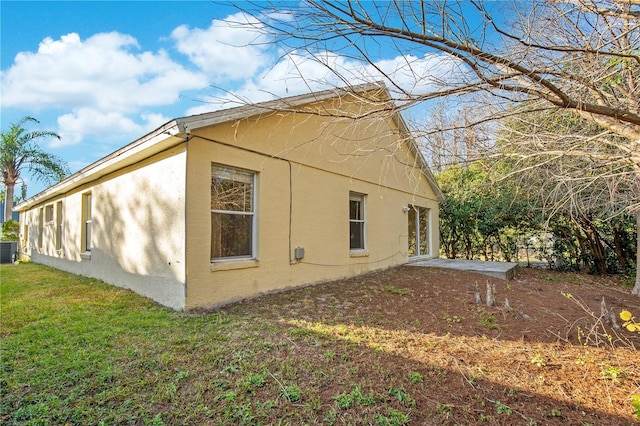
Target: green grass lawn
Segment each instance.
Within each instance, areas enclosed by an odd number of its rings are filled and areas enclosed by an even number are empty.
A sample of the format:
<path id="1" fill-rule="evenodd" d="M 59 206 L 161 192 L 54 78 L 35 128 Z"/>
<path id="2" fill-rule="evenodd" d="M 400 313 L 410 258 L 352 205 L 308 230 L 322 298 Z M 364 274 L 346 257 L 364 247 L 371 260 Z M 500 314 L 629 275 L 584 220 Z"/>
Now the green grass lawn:
<path id="1" fill-rule="evenodd" d="M 469 283 L 478 275 L 424 268 L 402 267 L 344 280 L 273 294 L 207 312 L 174 312 L 127 290 L 27 262 L 19 265 L 0 265 L 0 425 L 191 425 L 324 424 L 328 425 L 483 424 L 559 425 L 564 424 L 634 424 L 632 397 L 640 387 L 636 350 L 628 347 L 589 346 L 556 340 L 546 330 L 571 333 L 564 318 L 583 318 L 586 312 L 567 300 L 560 316 L 539 299 L 540 292 L 549 295 L 569 290 L 580 300 L 596 301 L 607 286 L 575 283 L 573 275 L 554 274 L 567 283 L 548 282 L 539 271 L 529 271 L 518 281 L 500 284 L 500 294 L 508 294 L 513 306 L 527 300 L 521 308 L 538 319 L 530 322 L 515 315 L 512 309 L 481 307 L 473 304 Z M 638 299 L 611 288 L 607 299 L 629 308 L 636 306 Z"/>
<path id="2" fill-rule="evenodd" d="M 222 316 L 188 316 L 165 309 L 128 291 L 112 287 L 94 280 L 65 273 L 34 264 L 1 266 L 1 307 L 2 399 L 0 403 L 2 419 L 9 423 L 46 424 L 104 424 L 127 423 L 161 424 L 164 408 L 179 405 L 181 421 L 212 414 L 198 398 L 186 398 L 181 383 L 205 367 L 200 362 L 218 362 L 219 342 L 230 338 L 230 332 L 237 324 Z M 193 356 L 199 351 L 205 359 Z"/>
<path id="3" fill-rule="evenodd" d="M 262 316 L 249 310 L 239 309 L 230 315 L 221 311 L 196 315 L 168 310 L 129 291 L 106 285 L 98 280 L 76 276 L 35 264 L 1 265 L 1 316 L 0 424 L 270 424 L 333 423 L 339 414 L 344 421 L 354 423 L 407 424 L 409 407 L 402 412 L 403 402 L 393 401 L 387 394 L 376 395 L 354 382 L 344 363 L 331 362 L 340 357 L 335 339 L 322 337 L 306 330 L 286 332 L 273 315 Z M 313 347 L 314 357 L 305 348 L 292 357 L 287 351 L 296 341 L 305 341 L 304 348 Z M 320 387 L 335 393 L 330 397 L 320 395 Z M 358 409 L 358 400 L 367 409 Z M 357 367 L 352 367 L 351 373 L 357 373 Z"/>

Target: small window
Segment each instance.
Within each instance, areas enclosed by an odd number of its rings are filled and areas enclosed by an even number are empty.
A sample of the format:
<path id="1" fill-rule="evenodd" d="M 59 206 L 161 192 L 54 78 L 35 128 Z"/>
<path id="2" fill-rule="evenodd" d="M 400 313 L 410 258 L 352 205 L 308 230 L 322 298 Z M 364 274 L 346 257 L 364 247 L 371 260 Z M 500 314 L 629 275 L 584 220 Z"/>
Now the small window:
<path id="1" fill-rule="evenodd" d="M 82 195 L 82 228 L 81 232 L 82 242 L 82 246 L 81 248 L 83 252 L 90 252 L 92 247 L 91 241 L 92 241 L 92 193 L 86 193 Z"/>
<path id="2" fill-rule="evenodd" d="M 62 201 L 58 201 L 56 204 L 56 242 L 55 240 L 56 249 L 59 250 L 62 248 L 62 223 L 63 225 L 62 218 L 63 213 L 62 206 Z"/>
<path id="3" fill-rule="evenodd" d="M 211 259 L 255 258 L 254 248 L 255 244 L 255 173 L 240 169 L 214 164 L 212 168 L 211 187 Z"/>
<path id="4" fill-rule="evenodd" d="M 43 245 L 44 225 L 44 208 L 41 207 L 39 210 L 38 227 L 38 248 L 42 249 Z"/>
<path id="5" fill-rule="evenodd" d="M 350 250 L 365 250 L 365 245 L 366 230 L 365 221 L 365 196 L 362 194 L 350 193 L 349 200 L 349 218 L 350 240 Z"/>
<path id="6" fill-rule="evenodd" d="M 52 222 L 54 219 L 54 208 L 53 204 L 51 204 L 46 206 L 45 207 L 45 222 Z"/>
<path id="7" fill-rule="evenodd" d="M 29 228 L 27 224 L 25 224 L 23 228 L 23 236 L 22 234 L 23 242 L 22 244 L 23 250 L 21 251 L 26 252 L 28 251 L 29 231 Z"/>

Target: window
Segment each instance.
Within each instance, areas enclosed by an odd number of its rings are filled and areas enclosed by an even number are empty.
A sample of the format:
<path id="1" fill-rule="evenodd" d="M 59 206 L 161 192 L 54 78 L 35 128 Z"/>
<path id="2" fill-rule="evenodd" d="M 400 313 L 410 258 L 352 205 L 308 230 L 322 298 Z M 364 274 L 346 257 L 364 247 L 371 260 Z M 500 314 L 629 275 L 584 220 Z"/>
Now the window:
<path id="1" fill-rule="evenodd" d="M 255 201 L 254 197 L 255 174 L 249 171 L 213 164 L 212 168 L 211 189 L 211 259 L 250 258 L 255 257 L 254 251 L 255 241 Z"/>
<path id="2" fill-rule="evenodd" d="M 39 210 L 38 231 L 38 248 L 42 249 L 43 245 L 44 223 L 44 208 L 41 207 Z"/>
<path id="3" fill-rule="evenodd" d="M 424 256 L 430 254 L 429 227 L 429 209 L 415 206 L 409 206 L 408 219 L 409 247 L 409 256 Z"/>
<path id="4" fill-rule="evenodd" d="M 92 247 L 91 241 L 92 231 L 92 193 L 86 193 L 82 195 L 82 228 L 81 232 L 82 244 L 81 250 L 84 252 L 90 252 Z"/>
<path id="5" fill-rule="evenodd" d="M 54 211 L 53 204 L 51 204 L 46 206 L 45 207 L 45 222 L 52 222 L 54 219 Z"/>
<path id="6" fill-rule="evenodd" d="M 29 232 L 29 228 L 27 224 L 25 224 L 23 228 L 23 236 L 22 234 L 23 240 L 23 252 L 27 252 L 28 250 Z"/>
<path id="7" fill-rule="evenodd" d="M 365 234 L 366 230 L 365 223 L 365 197 L 363 194 L 351 193 L 350 192 L 349 202 L 350 250 L 365 250 Z"/>
<path id="8" fill-rule="evenodd" d="M 58 201 L 56 204 L 56 233 L 55 242 L 56 250 L 60 250 L 62 247 L 62 211 L 63 213 L 62 206 L 62 201 Z"/>

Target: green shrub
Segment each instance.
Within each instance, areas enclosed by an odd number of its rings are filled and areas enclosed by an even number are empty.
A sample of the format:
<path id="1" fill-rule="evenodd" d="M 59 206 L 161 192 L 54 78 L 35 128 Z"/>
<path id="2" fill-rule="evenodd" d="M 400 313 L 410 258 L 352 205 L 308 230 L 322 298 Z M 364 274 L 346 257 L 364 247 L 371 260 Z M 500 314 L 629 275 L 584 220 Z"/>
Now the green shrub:
<path id="1" fill-rule="evenodd" d="M 18 241 L 19 226 L 19 222 L 12 220 L 8 220 L 2 224 L 2 234 L 0 240 L 5 241 Z"/>

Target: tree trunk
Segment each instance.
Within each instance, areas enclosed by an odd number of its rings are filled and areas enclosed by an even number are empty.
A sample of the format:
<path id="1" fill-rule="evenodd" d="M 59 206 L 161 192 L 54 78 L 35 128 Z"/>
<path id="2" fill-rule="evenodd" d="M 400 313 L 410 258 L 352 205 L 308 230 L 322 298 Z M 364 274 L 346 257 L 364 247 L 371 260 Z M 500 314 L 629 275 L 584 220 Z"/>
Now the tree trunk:
<path id="1" fill-rule="evenodd" d="M 487 282 L 486 287 L 486 305 L 490 307 L 492 307 L 496 306 L 496 295 L 495 284 Z"/>
<path id="2" fill-rule="evenodd" d="M 591 269 L 588 261 L 586 261 L 587 245 L 585 241 L 587 238 L 583 237 L 581 229 L 578 223 L 574 220 L 572 220 L 574 227 L 576 239 L 578 242 L 579 251 L 575 257 L 576 266 L 576 270 L 587 274 L 591 273 Z"/>
<path id="3" fill-rule="evenodd" d="M 5 194 L 5 211 L 4 220 L 7 221 L 11 220 L 12 216 L 13 203 L 14 197 L 14 190 L 15 184 L 7 183 L 5 182 L 6 191 Z"/>
<path id="4" fill-rule="evenodd" d="M 629 273 L 630 266 L 629 263 L 629 254 L 627 249 L 628 245 L 627 234 L 622 230 L 622 226 L 616 223 L 613 228 L 614 235 L 613 246 L 618 262 L 623 273 Z"/>
<path id="5" fill-rule="evenodd" d="M 475 283 L 474 299 L 476 304 L 481 304 L 482 302 L 482 300 L 480 292 L 477 283 Z"/>
<path id="6" fill-rule="evenodd" d="M 600 235 L 592 220 L 583 215 L 580 220 L 583 228 L 590 251 L 594 258 L 595 265 L 600 275 L 604 275 L 607 270 L 607 266 L 605 258 L 604 247 L 602 243 Z"/>
<path id="7" fill-rule="evenodd" d="M 636 276 L 635 285 L 631 293 L 634 295 L 640 296 L 640 275 L 639 271 L 640 267 L 640 211 L 636 212 L 637 235 L 637 240 L 636 263 Z"/>

